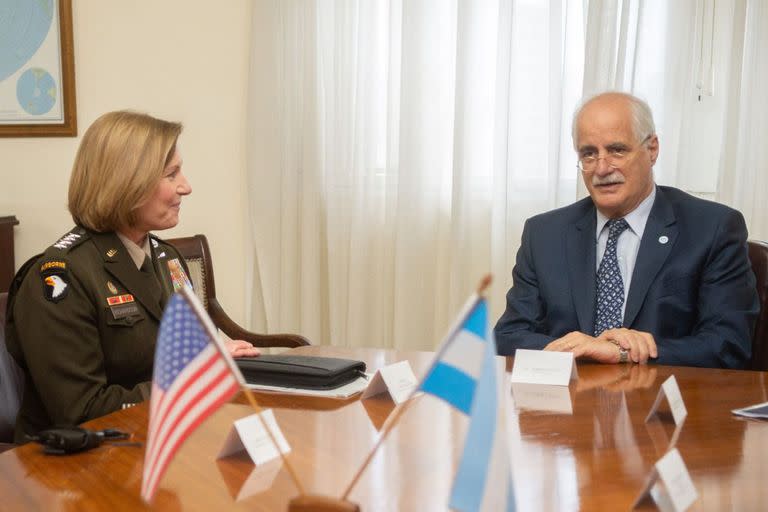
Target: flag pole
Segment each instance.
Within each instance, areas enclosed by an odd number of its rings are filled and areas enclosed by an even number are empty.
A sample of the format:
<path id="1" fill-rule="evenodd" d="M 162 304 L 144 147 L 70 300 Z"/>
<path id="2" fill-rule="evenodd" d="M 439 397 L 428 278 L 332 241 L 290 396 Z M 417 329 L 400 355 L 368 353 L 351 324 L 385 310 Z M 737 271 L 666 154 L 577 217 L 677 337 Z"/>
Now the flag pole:
<path id="1" fill-rule="evenodd" d="M 282 451 L 271 429 L 262 416 L 263 408 L 259 405 L 250 389 L 246 387 L 241 387 L 251 405 L 256 412 L 262 425 L 267 432 L 273 445 L 274 445 L 294 482 L 298 489 L 300 494 L 305 494 L 305 491 L 295 471 Z"/>
<path id="2" fill-rule="evenodd" d="M 341 498 L 342 500 L 346 500 L 354 487 L 357 483 L 363 472 L 370 463 L 376 452 L 394 426 L 399 420 L 406 408 L 411 404 L 413 396 L 417 389 L 415 389 L 411 393 L 411 395 L 405 402 L 398 406 L 394 413 L 389 416 L 386 420 L 379 438 L 354 476 L 352 480 L 345 490 Z M 478 285 L 476 292 L 481 297 L 492 281 L 492 274 L 489 273 L 482 277 Z M 454 329 L 451 329 L 449 336 L 452 335 Z"/>
<path id="3" fill-rule="evenodd" d="M 267 432 L 272 443 L 275 447 L 282 461 L 289 473 L 300 493 L 304 494 L 304 488 L 292 466 L 280 448 L 271 429 L 260 413 L 264 410 L 257 402 L 239 369 L 218 335 L 217 329 L 206 311 L 204 307 L 191 288 L 183 287 L 179 293 L 184 296 L 192 307 L 193 310 L 207 331 L 210 338 L 239 384 L 241 389 L 245 394 L 250 404 L 257 414 L 263 427 Z"/>

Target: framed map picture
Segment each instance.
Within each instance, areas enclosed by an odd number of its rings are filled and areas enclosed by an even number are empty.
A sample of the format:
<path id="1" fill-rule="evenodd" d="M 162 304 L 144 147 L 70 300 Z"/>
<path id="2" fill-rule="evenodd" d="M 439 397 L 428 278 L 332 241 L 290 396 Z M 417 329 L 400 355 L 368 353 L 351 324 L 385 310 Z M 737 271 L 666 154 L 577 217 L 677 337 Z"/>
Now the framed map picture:
<path id="1" fill-rule="evenodd" d="M 77 136 L 72 13 L 71 0 L 0 0 L 0 137 Z"/>

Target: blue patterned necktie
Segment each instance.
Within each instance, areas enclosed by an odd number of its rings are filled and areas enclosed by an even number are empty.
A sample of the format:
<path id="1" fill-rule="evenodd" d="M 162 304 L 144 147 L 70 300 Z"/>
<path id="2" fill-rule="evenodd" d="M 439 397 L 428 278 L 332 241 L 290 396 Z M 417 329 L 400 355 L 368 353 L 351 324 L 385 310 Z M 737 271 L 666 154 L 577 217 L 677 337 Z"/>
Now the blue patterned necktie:
<path id="1" fill-rule="evenodd" d="M 624 286 L 622 277 L 619 269 L 617 255 L 617 241 L 622 232 L 629 227 L 624 218 L 608 220 L 609 235 L 605 251 L 596 276 L 597 293 L 596 298 L 596 310 L 594 328 L 594 335 L 599 336 L 603 331 L 622 326 L 622 309 L 624 302 Z"/>

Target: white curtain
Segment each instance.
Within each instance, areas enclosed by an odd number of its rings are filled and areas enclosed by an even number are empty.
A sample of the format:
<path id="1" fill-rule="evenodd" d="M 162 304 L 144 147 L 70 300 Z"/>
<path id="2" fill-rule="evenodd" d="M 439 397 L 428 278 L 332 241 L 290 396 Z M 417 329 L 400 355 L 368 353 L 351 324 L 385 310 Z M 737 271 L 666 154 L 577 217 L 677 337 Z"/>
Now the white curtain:
<path id="1" fill-rule="evenodd" d="M 693 151 L 678 150 L 694 100 L 689 88 L 693 77 L 698 3 L 625 0 L 493 0 L 346 1 L 338 0 L 260 0 L 254 4 L 248 127 L 248 177 L 254 242 L 252 325 L 258 330 L 299 332 L 322 344 L 432 349 L 482 275 L 490 270 L 496 278 L 490 297 L 493 316 L 501 314 L 524 219 L 533 215 L 572 202 L 581 194 L 570 135 L 572 112 L 582 95 L 606 89 L 630 90 L 647 99 L 655 110 L 663 150 L 656 170 L 658 182 L 678 184 L 678 172 Z"/>
<path id="2" fill-rule="evenodd" d="M 267 1 L 255 3 L 250 105 L 249 172 L 255 246 L 254 324 L 264 330 L 302 332 L 318 343 L 432 349 L 446 330 L 453 316 L 485 272 L 493 271 L 496 280 L 492 295 L 496 312 L 500 313 L 523 221 L 528 216 L 574 200 L 577 174 L 570 148 L 569 118 L 581 91 L 583 21 L 580 9 L 563 3 L 434 0 L 357 2 Z"/>
<path id="3" fill-rule="evenodd" d="M 768 3 L 759 0 L 735 2 L 730 34 L 732 43 L 730 49 L 729 87 L 726 93 L 725 135 L 722 142 L 723 149 L 720 164 L 720 179 L 717 196 L 719 200 L 740 210 L 744 215 L 750 231 L 750 238 L 768 241 L 768 136 L 768 98 L 764 89 L 768 81 Z"/>

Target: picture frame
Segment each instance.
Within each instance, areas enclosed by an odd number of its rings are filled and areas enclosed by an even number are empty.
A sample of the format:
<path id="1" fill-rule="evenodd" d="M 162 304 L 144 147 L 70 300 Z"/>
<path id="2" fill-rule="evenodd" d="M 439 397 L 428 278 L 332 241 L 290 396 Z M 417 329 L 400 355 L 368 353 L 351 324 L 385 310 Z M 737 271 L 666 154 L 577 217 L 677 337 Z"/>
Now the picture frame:
<path id="1" fill-rule="evenodd" d="M 31 29 L 19 34 L 20 51 L 28 60 L 17 69 L 17 62 L 0 59 L 0 63 L 13 69 L 0 69 L 0 137 L 73 137 L 77 135 L 77 122 L 72 11 L 72 0 L 51 0 L 47 7 L 53 9 L 47 13 L 45 2 L 18 3 L 26 21 L 33 20 L 27 26 L 39 29 L 37 33 L 30 33 Z M 46 68 L 36 67 L 42 59 Z M 42 13 L 29 11 L 43 9 Z M 23 99 L 28 103 L 22 104 Z"/>

